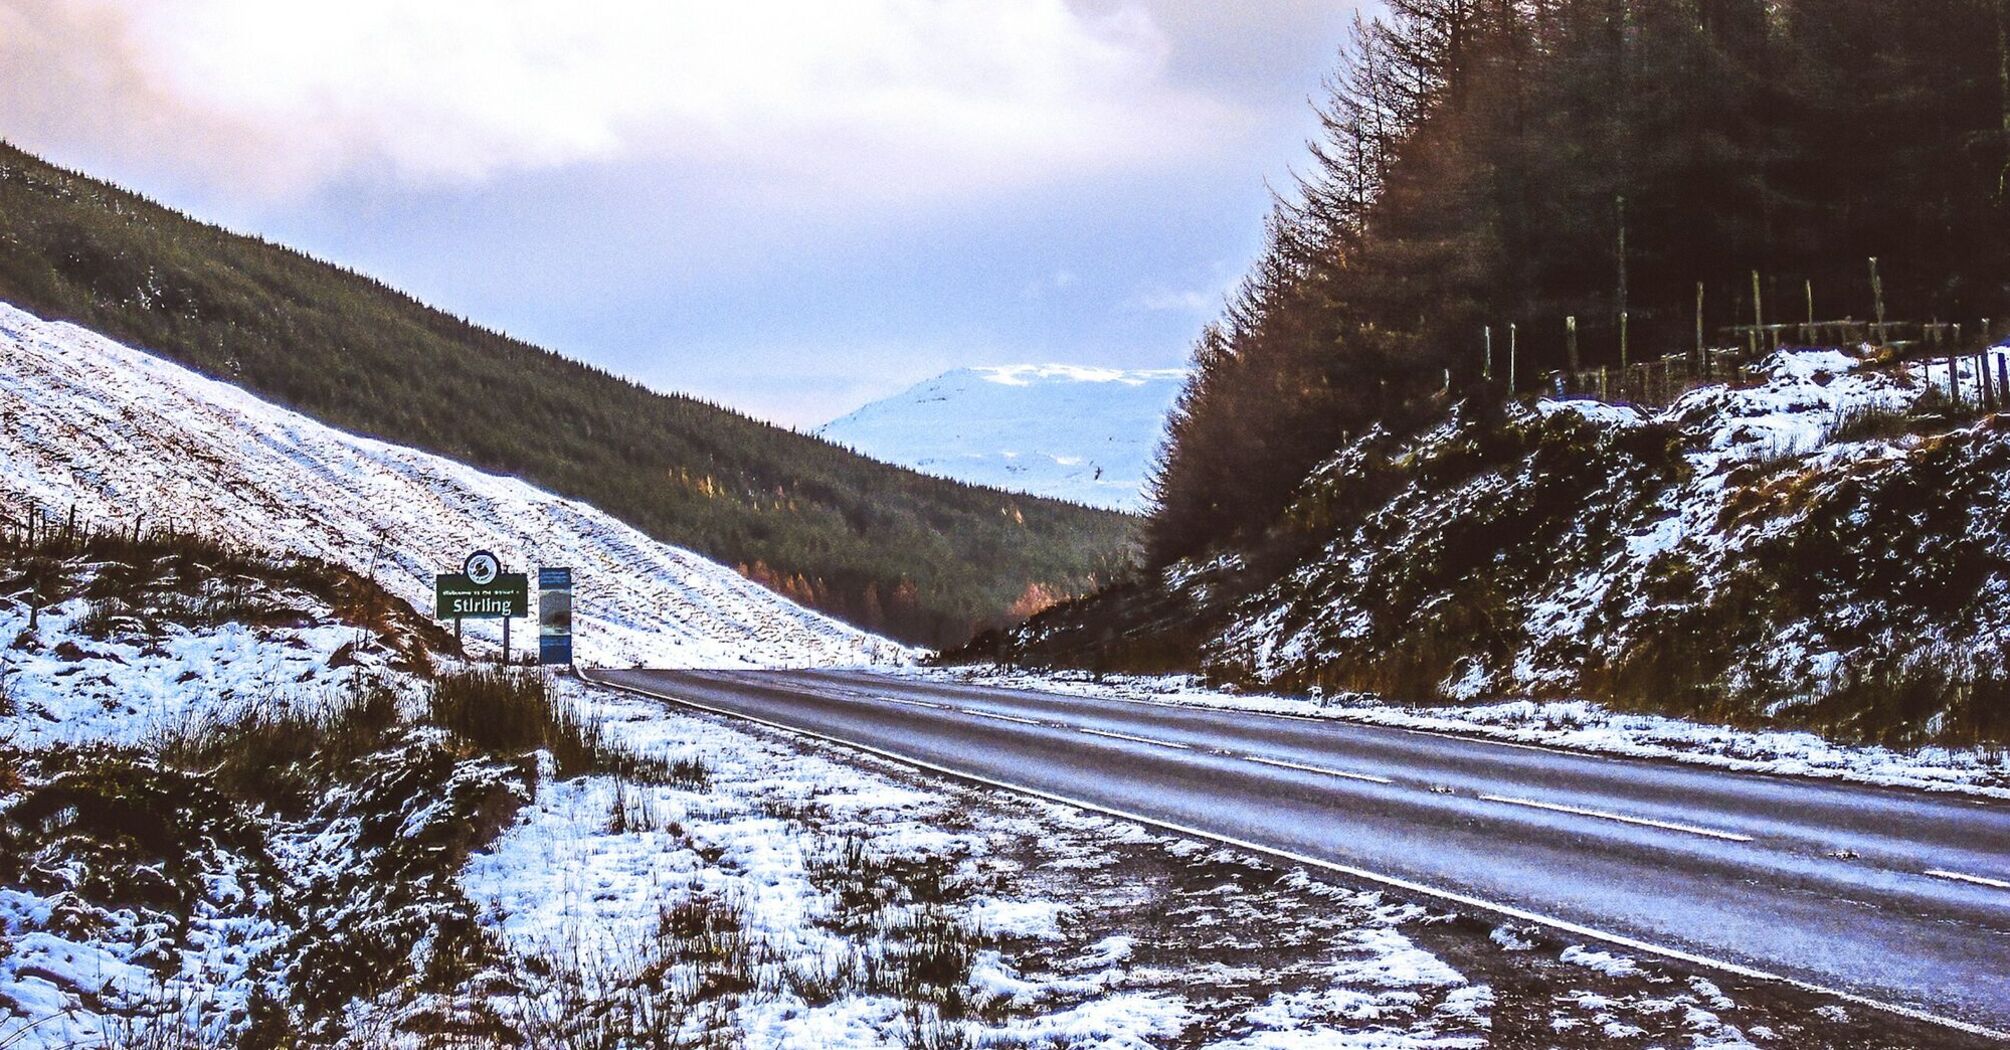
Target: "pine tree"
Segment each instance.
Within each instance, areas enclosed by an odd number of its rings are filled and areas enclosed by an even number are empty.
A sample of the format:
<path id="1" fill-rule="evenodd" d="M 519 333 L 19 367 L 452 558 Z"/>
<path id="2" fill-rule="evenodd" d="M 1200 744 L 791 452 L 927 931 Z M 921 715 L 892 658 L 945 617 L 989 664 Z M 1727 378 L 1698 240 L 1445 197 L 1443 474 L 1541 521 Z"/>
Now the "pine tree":
<path id="1" fill-rule="evenodd" d="M 1476 389 L 1483 329 L 1517 326 L 1525 375 L 1566 364 L 1565 317 L 1576 317 L 1578 344 L 1591 364 L 1617 358 L 1621 312 L 1637 357 L 1692 345 L 1697 283 L 1718 312 L 1709 325 L 1749 316 L 1752 271 L 1787 288 L 1815 287 L 1842 312 L 1867 313 L 1863 257 L 1884 259 L 1894 316 L 2010 317 L 2010 244 L 2000 220 L 2010 198 L 2010 0 L 1923 0 L 1902 5 L 1846 0 L 1392 0 L 1384 17 L 1357 20 L 1325 102 L 1307 176 L 1272 208 L 1265 251 L 1222 317 L 1195 344 L 1193 378 L 1175 413 L 1157 473 L 1148 552 L 1155 563 L 1259 537 L 1272 528 L 1307 472 L 1348 438 L 1378 424 L 1400 430 L 1443 409 L 1435 395 L 1449 373 L 1454 398 Z"/>

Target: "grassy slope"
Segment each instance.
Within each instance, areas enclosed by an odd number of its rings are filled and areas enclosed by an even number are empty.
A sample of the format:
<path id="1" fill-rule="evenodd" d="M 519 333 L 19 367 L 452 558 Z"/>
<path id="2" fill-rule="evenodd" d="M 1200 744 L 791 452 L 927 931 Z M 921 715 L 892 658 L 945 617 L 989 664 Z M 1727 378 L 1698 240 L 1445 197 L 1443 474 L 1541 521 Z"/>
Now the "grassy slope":
<path id="1" fill-rule="evenodd" d="M 923 477 L 688 397 L 665 395 L 438 311 L 370 279 L 252 237 L 236 235 L 0 144 L 0 298 L 44 316 L 70 319 L 336 425 L 509 474 L 596 505 L 654 536 L 729 563 L 766 566 L 758 575 L 793 596 L 871 628 L 933 645 L 958 642 L 975 627 L 999 621 L 1032 582 L 1078 591 L 1127 557 L 1134 521 L 1125 516 Z"/>

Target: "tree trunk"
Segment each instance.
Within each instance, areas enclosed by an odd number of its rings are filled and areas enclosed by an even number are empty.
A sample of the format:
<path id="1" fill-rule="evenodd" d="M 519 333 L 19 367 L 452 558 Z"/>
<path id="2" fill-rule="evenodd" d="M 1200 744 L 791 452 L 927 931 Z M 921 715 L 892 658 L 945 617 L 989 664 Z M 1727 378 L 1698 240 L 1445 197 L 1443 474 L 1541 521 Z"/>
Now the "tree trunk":
<path id="1" fill-rule="evenodd" d="M 1997 19 L 1999 55 L 1999 81 L 2001 86 L 2003 110 L 2002 117 L 2005 157 L 2005 165 L 1999 174 L 1998 205 L 2006 203 L 2006 191 L 2010 191 L 2010 0 L 1996 0 L 1995 7 Z"/>

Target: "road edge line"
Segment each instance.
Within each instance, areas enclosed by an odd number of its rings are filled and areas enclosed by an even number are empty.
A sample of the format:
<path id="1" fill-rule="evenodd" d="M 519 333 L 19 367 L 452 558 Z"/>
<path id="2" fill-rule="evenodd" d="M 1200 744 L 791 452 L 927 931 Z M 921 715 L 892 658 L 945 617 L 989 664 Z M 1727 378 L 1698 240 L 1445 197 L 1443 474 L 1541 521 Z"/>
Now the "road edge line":
<path id="1" fill-rule="evenodd" d="M 1901 784 L 1887 783 L 1839 771 L 1836 775 L 1744 768 L 1732 760 L 1722 763 L 1707 760 L 1706 753 L 1673 752 L 1663 755 L 1638 754 L 1505 739 L 1478 727 L 1466 729 L 1407 726 L 1350 716 L 1344 710 L 1314 715 L 1190 703 L 1133 696 L 1043 692 L 1030 686 L 999 685 L 994 688 L 1032 692 L 1061 699 L 1110 701 L 1192 711 L 1213 712 L 1378 729 L 1458 741 L 1482 743 L 1571 757 L 1633 762 L 1774 779 L 1794 783 L 1889 791 L 1985 805 L 2010 801 L 2010 789 L 1942 781 L 1920 781 Z M 979 683 L 965 680 L 943 683 L 979 688 Z M 956 665 L 922 665 L 928 669 L 946 670 Z M 1989 1032 L 2010 1042 L 2010 1032 L 1998 1033 Z M 832 670 L 880 670 L 861 667 Z"/>
<path id="2" fill-rule="evenodd" d="M 601 687 L 673 703 L 851 749 L 947 777 L 1137 823 L 1185 837 L 1202 839 L 1342 875 L 1418 896 L 1537 925 L 1634 951 L 1754 980 L 1782 984 L 1912 1020 L 1933 1024 L 1966 1034 L 2010 1043 L 2010 1032 L 1995 1029 L 1737 963 L 1659 945 L 1572 922 L 1320 858 L 1196 828 L 958 770 L 869 745 L 676 696 L 594 678 L 584 668 L 576 672 L 581 680 Z"/>
<path id="3" fill-rule="evenodd" d="M 1696 825 L 1641 817 L 1569 805 L 1494 794 L 1477 795 L 1478 800 L 1604 820 L 1641 827 L 1672 831 L 1741 844 L 1755 841 L 1754 836 Z"/>
<path id="4" fill-rule="evenodd" d="M 2010 890 L 2010 881 L 2003 880 L 1956 871 L 1941 869 L 1928 869 L 1923 874 L 1941 879 L 2003 890 Z"/>

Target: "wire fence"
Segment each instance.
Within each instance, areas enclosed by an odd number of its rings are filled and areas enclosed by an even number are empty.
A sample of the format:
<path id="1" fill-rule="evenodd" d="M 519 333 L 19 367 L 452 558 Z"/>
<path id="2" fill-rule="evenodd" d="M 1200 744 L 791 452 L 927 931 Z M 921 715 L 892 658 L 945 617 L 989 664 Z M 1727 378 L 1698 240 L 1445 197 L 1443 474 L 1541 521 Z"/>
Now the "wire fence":
<path id="1" fill-rule="evenodd" d="M 1692 351 L 1614 365 L 1551 372 L 1544 376 L 1543 395 L 1558 398 L 1581 398 L 1662 407 L 1700 386 L 1749 381 L 1748 365 L 1777 350 L 1798 347 L 1875 347 L 1893 361 L 1921 363 L 1927 376 L 1944 373 L 1950 398 L 1991 408 L 2006 403 L 2010 376 L 2003 374 L 2003 355 L 1993 355 L 1993 367 L 1984 354 L 2004 333 L 2006 325 L 1985 319 L 1979 324 L 1928 322 L 1876 322 L 1847 320 L 1720 328 L 1717 343 Z"/>

